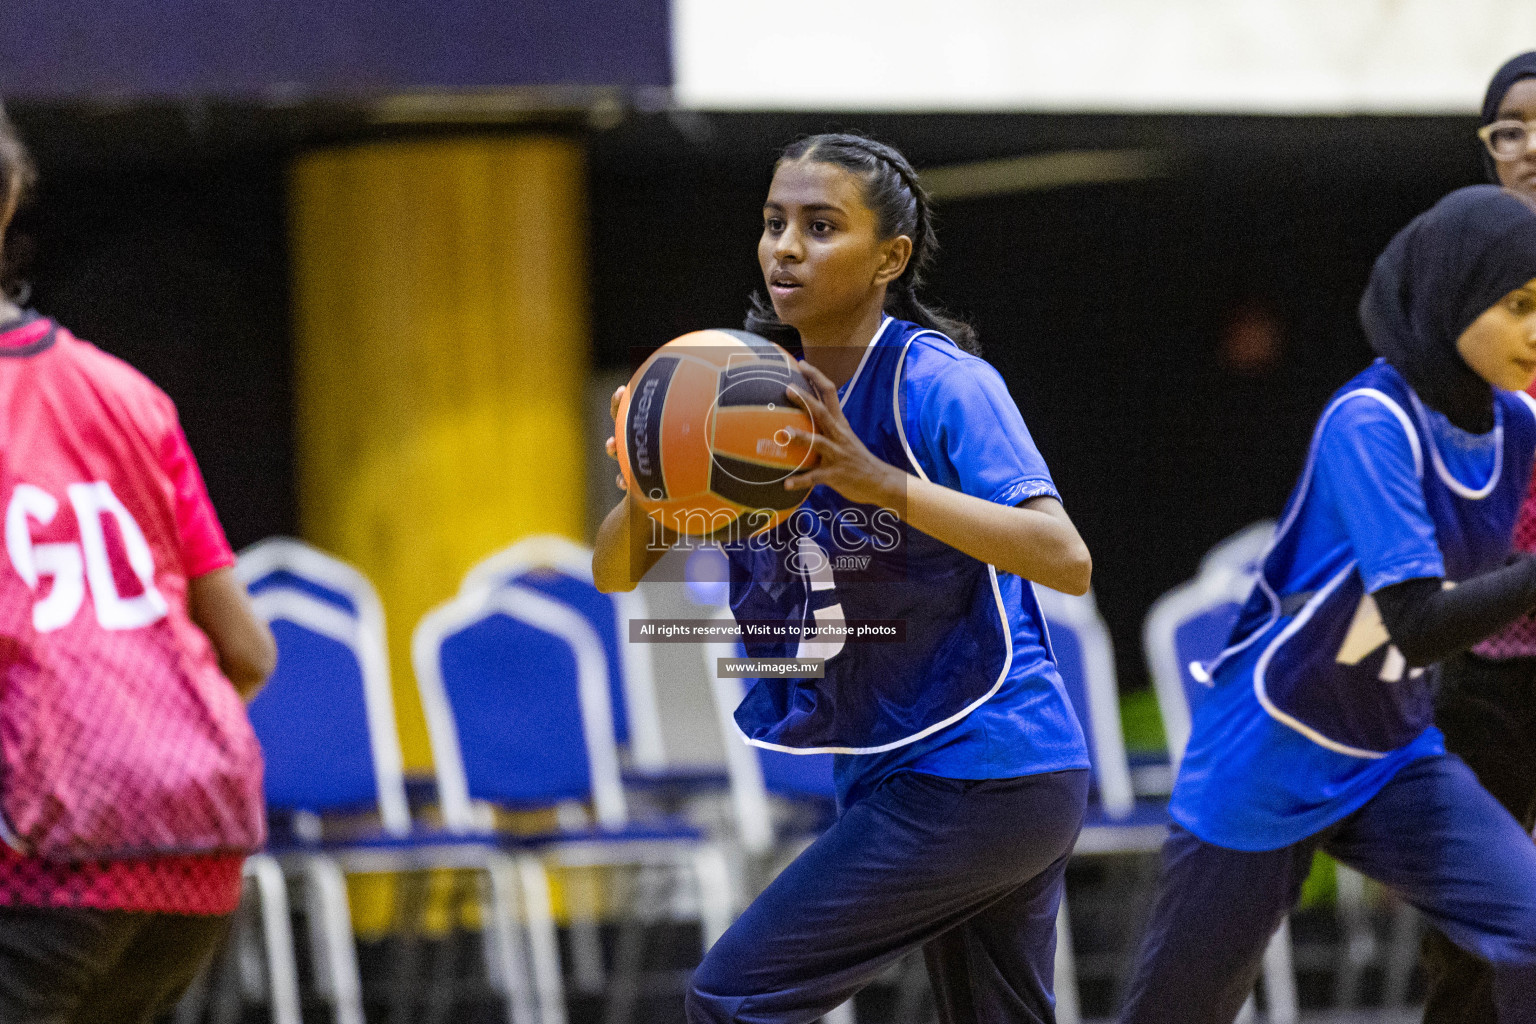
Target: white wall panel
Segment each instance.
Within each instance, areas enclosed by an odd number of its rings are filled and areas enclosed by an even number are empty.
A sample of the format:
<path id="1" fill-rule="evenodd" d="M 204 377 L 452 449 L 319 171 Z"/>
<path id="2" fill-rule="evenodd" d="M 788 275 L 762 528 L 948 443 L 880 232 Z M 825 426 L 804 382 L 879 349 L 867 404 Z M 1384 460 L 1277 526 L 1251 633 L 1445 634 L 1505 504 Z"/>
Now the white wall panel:
<path id="1" fill-rule="evenodd" d="M 678 102 L 699 109 L 1034 110 L 1298 112 L 1464 112 L 1476 109 L 1489 74 L 1510 55 L 1536 46 L 1536 0 L 674 0 L 674 40 Z"/>

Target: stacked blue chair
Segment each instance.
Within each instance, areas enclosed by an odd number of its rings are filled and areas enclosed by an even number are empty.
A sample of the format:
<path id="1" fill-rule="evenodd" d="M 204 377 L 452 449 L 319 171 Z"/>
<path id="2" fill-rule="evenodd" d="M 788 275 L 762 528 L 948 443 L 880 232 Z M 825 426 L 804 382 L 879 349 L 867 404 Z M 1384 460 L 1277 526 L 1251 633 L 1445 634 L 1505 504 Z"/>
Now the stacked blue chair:
<path id="1" fill-rule="evenodd" d="M 1165 730 L 1171 760 L 1176 770 L 1188 740 L 1191 709 L 1196 706 L 1211 682 L 1203 666 L 1222 652 L 1240 611 L 1251 590 L 1264 551 L 1273 533 L 1273 522 L 1258 522 L 1215 546 L 1203 559 L 1196 577 L 1163 595 L 1150 608 L 1143 630 L 1143 645 Z"/>
<path id="2" fill-rule="evenodd" d="M 601 639 L 607 664 L 614 737 L 621 752 L 628 755 L 629 767 L 639 776 L 661 775 L 667 767 L 650 656 L 647 645 L 628 642 L 628 622 L 650 617 L 644 597 L 639 590 L 606 594 L 598 590 L 593 581 L 591 549 L 558 535 L 538 535 L 523 539 L 481 561 L 469 570 L 461 585 L 461 593 L 515 584 L 541 592 L 581 613 Z"/>
<path id="3" fill-rule="evenodd" d="M 1262 520 L 1251 524 L 1219 542 L 1203 556 L 1199 568 L 1200 572 L 1226 567 L 1250 574 L 1257 574 L 1271 544 L 1276 524 L 1273 520 Z"/>
<path id="4" fill-rule="evenodd" d="M 243 551 L 237 568 L 258 613 L 270 624 L 280 649 L 277 669 L 249 710 L 266 759 L 266 795 L 275 822 L 270 846 L 286 869 L 306 880 L 318 985 L 337 1007 L 338 1022 L 361 1024 L 361 998 L 343 873 L 391 872 L 439 867 L 473 868 L 487 873 L 490 882 L 484 904 L 487 968 L 493 987 L 504 997 L 512 1024 L 564 1024 L 563 1004 L 558 997 L 558 961 L 547 883 L 534 856 L 511 857 L 494 841 L 419 829 L 413 825 L 407 800 L 388 669 L 383 610 L 372 586 L 358 570 L 298 541 L 275 537 Z M 517 928 L 519 904 L 528 923 L 526 937 Z"/>
<path id="5" fill-rule="evenodd" d="M 466 594 L 487 588 L 520 586 L 543 593 L 582 615 L 602 641 L 607 662 L 614 738 L 621 757 L 622 775 L 626 785 L 643 789 L 673 805 L 724 792 L 728 780 L 711 766 L 680 768 L 670 764 L 665 753 L 650 645 L 630 642 L 629 623 L 651 617 L 642 590 L 606 594 L 598 590 L 593 579 L 591 549 L 562 536 L 547 534 L 527 537 L 477 563 L 466 574 L 459 592 Z M 592 993 L 607 987 L 596 917 L 596 895 L 586 877 L 568 887 L 573 978 L 577 990 Z"/>
<path id="6" fill-rule="evenodd" d="M 632 820 L 615 735 L 611 680 L 603 641 L 582 611 L 527 586 L 504 584 L 471 587 L 424 617 L 413 635 L 413 660 L 433 751 L 439 802 L 446 828 L 458 834 L 474 834 L 493 823 L 495 809 L 556 809 L 559 827 L 542 835 L 509 837 L 507 843 L 536 844 L 555 865 L 563 867 L 639 867 L 641 892 L 636 910 L 644 918 L 661 902 L 659 869 L 692 877 L 705 949 L 726 929 L 734 911 L 729 875 L 722 852 L 693 827 L 669 817 Z"/>
<path id="7" fill-rule="evenodd" d="M 242 552 L 238 569 L 259 615 L 269 623 L 279 647 L 278 669 L 249 709 L 267 760 L 266 789 L 269 807 L 302 813 L 377 809 L 382 830 L 392 835 L 406 835 L 411 827 L 390 687 L 382 607 L 371 585 L 359 571 L 297 540 L 273 537 Z M 305 703 L 304 714 L 295 714 L 300 696 Z"/>
<path id="8" fill-rule="evenodd" d="M 1183 755 L 1190 733 L 1191 712 L 1211 684 L 1203 666 L 1215 659 L 1226 646 L 1233 626 L 1250 592 L 1275 524 L 1261 521 L 1222 542 L 1205 555 L 1196 578 L 1163 595 L 1150 609 L 1143 629 L 1143 644 L 1175 773 Z M 1289 1024 L 1297 1019 L 1298 1007 L 1289 925 L 1286 921 L 1274 935 L 1265 953 L 1263 978 L 1268 1005 L 1268 1019 L 1274 1024 Z M 1244 1008 L 1244 1018 L 1254 1015 L 1252 998 Z"/>
<path id="9" fill-rule="evenodd" d="M 1160 850 L 1167 828 L 1166 804 L 1135 797 L 1120 716 L 1118 685 L 1111 638 L 1091 595 L 1072 596 L 1038 586 L 1034 590 L 1047 626 L 1050 649 L 1068 696 L 1082 724 L 1087 741 L 1093 782 L 1083 829 L 1074 850 L 1074 855 L 1107 855 Z M 1058 948 L 1056 970 L 1057 1018 L 1063 1024 L 1075 1024 L 1080 1019 L 1075 964 L 1065 897 L 1058 914 Z"/>
<path id="10" fill-rule="evenodd" d="M 1048 628 L 1049 644 L 1066 692 L 1083 726 L 1088 743 L 1093 780 L 1089 809 L 1076 851 L 1082 854 L 1105 854 L 1159 849 L 1166 833 L 1167 816 L 1164 802 L 1138 799 L 1133 789 L 1120 714 L 1118 685 L 1111 638 L 1091 595 L 1070 596 L 1043 587 L 1035 590 Z"/>

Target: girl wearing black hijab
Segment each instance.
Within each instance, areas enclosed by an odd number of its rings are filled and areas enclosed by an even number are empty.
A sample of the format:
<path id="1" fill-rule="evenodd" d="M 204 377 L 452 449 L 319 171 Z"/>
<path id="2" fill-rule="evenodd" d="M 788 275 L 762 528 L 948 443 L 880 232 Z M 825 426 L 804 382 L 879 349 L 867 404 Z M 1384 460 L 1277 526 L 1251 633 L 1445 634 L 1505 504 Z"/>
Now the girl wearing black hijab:
<path id="1" fill-rule="evenodd" d="M 1524 616 L 1466 652 L 1447 658 L 1441 667 L 1435 720 L 1445 735 L 1447 750 L 1462 757 L 1488 791 L 1530 831 L 1536 824 L 1536 617 Z M 1513 57 L 1491 78 L 1482 108 L 1483 160 L 1490 180 L 1536 201 L 1536 51 Z M 1463 951 L 1437 930 L 1430 930 L 1423 947 L 1427 981 L 1425 1024 L 1470 1024 L 1494 1019 L 1491 969 L 1487 963 Z M 1528 493 L 1514 527 L 1514 546 L 1521 551 L 1536 551 L 1536 493 Z"/>
<path id="2" fill-rule="evenodd" d="M 1509 557 L 1510 535 L 1536 452 L 1536 403 L 1521 392 L 1536 380 L 1536 207 L 1501 188 L 1479 185 L 1452 193 L 1398 234 L 1376 262 L 1359 314 L 1378 359 L 1337 392 L 1318 420 L 1306 464 L 1225 652 L 1204 668 L 1212 689 L 1194 708 L 1193 730 L 1169 808 L 1174 822 L 1164 850 L 1160 892 L 1122 1019 L 1127 1024 L 1230 1024 L 1257 978 L 1268 939 L 1297 901 L 1315 851 L 1321 849 L 1398 892 L 1458 945 L 1492 964 L 1498 1022 L 1536 1022 L 1536 844 L 1458 758 L 1448 756 L 1433 717 L 1429 665 L 1470 646 L 1536 606 L 1536 556 Z"/>

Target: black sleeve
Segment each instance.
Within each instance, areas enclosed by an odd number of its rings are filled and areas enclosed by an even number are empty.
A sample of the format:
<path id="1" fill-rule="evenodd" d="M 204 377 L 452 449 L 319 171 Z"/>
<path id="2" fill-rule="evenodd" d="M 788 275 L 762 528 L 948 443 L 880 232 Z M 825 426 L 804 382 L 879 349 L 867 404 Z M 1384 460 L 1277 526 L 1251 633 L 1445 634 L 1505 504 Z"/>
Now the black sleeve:
<path id="1" fill-rule="evenodd" d="M 1410 665 L 1419 668 L 1465 650 L 1536 607 L 1536 556 L 1520 554 L 1503 566 L 1464 581 L 1452 589 L 1443 589 L 1442 578 L 1417 578 L 1382 588 L 1373 595 L 1388 634 Z"/>

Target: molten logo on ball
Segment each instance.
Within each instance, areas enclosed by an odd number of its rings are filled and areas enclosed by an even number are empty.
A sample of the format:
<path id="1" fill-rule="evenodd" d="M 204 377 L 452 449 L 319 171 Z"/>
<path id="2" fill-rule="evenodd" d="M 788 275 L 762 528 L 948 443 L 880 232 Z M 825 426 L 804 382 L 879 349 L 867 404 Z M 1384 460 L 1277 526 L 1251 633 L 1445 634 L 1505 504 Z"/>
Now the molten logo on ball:
<path id="1" fill-rule="evenodd" d="M 810 416 L 790 399 L 789 392 L 813 393 L 789 353 L 765 339 L 739 330 L 708 330 L 685 335 L 661 347 L 644 362 L 634 376 L 618 411 L 620 468 L 633 499 L 657 522 L 684 536 L 710 536 L 746 516 L 747 533 L 756 534 L 773 527 L 803 502 L 810 490 L 786 490 L 784 479 L 817 463 L 810 444 L 793 433 L 815 434 Z"/>
<path id="2" fill-rule="evenodd" d="M 652 464 L 651 443 L 653 436 L 648 417 L 658 382 L 654 380 L 649 380 L 642 383 L 642 391 L 637 404 L 636 414 L 635 449 L 637 469 L 642 475 L 652 475 Z"/>

